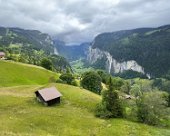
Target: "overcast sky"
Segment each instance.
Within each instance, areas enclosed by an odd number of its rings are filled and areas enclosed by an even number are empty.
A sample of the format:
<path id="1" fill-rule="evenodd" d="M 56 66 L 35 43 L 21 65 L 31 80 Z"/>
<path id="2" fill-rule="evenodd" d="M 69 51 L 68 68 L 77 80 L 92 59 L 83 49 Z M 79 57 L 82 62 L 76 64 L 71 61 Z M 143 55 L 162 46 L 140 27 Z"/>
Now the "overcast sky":
<path id="1" fill-rule="evenodd" d="M 28 29 L 36 29 L 46 33 L 48 33 L 52 36 L 64 41 L 67 43 L 79 43 L 93 40 L 96 35 L 103 32 L 107 32 L 125 29 L 128 29 L 142 27 L 155 27 L 167 24 L 170 24 L 170 0 L 0 0 L 0 26 L 11 27 L 18 27 Z"/>

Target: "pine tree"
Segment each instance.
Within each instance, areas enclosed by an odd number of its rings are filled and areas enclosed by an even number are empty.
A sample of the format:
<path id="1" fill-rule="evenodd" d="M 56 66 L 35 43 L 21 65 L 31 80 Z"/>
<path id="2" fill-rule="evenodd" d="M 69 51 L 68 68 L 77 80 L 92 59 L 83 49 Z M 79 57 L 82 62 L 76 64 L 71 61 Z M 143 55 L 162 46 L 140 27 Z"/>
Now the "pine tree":
<path id="1" fill-rule="evenodd" d="M 118 92 L 115 90 L 114 91 L 113 81 L 112 83 L 112 78 L 110 78 L 109 81 L 109 89 L 103 93 L 103 97 L 102 101 L 103 105 L 107 106 L 105 107 L 110 113 L 111 111 L 111 116 L 109 117 L 113 117 L 115 118 L 119 117 L 123 117 L 123 110 L 121 102 L 119 98 Z"/>

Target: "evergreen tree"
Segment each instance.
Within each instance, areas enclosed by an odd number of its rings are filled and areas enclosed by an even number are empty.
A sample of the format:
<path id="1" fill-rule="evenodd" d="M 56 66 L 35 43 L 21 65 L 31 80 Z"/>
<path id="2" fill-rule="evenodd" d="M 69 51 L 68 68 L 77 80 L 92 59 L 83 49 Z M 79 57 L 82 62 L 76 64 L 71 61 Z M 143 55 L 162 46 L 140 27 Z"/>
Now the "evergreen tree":
<path id="1" fill-rule="evenodd" d="M 118 92 L 115 89 L 114 91 L 114 86 L 112 80 L 112 78 L 110 78 L 109 81 L 109 89 L 103 93 L 102 98 L 102 102 L 101 104 L 97 106 L 96 112 L 96 116 L 100 117 L 109 118 L 114 118 L 123 117 L 123 110 L 121 102 L 119 98 Z"/>

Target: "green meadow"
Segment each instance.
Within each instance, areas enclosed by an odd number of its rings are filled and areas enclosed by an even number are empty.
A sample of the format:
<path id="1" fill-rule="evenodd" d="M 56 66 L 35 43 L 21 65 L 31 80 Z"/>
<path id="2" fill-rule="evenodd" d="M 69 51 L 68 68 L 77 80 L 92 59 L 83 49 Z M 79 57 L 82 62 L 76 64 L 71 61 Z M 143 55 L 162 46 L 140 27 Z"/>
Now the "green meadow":
<path id="1" fill-rule="evenodd" d="M 81 88 L 57 83 L 49 83 L 49 78 L 52 76 L 58 77 L 58 75 L 39 67 L 35 67 L 30 65 L 24 65 L 19 63 L 9 62 L 0 61 L 0 135 L 3 136 L 170 136 L 170 128 L 162 128 L 150 126 L 147 125 L 129 121 L 125 119 L 110 119 L 106 120 L 97 118 L 95 117 L 93 112 L 96 104 L 101 100 L 101 97 L 98 95 Z M 38 89 L 49 86 L 55 86 L 63 95 L 62 99 L 61 104 L 50 107 L 47 107 L 36 101 L 34 93 Z"/>
<path id="2" fill-rule="evenodd" d="M 27 85 L 40 84 L 42 85 L 48 83 L 50 78 L 52 77 L 56 77 L 59 75 L 52 73 L 52 72 L 42 68 L 42 67 L 35 66 L 21 63 L 12 62 L 4 61 L 0 61 L 0 87 L 7 86 Z"/>

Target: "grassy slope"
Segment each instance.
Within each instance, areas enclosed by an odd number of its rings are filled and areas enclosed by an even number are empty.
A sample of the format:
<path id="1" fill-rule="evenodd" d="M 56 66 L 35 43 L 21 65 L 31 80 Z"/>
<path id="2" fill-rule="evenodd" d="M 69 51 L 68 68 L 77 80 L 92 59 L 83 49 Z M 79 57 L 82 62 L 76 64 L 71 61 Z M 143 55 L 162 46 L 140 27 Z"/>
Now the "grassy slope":
<path id="1" fill-rule="evenodd" d="M 10 87 L 0 87 L 0 135 L 6 135 L 19 136 L 28 135 L 34 136 L 41 135 L 48 136 L 55 135 L 68 136 L 72 135 L 91 136 L 113 136 L 111 135 L 120 136 L 169 136 L 170 130 L 148 126 L 143 124 L 136 123 L 121 119 L 104 120 L 94 117 L 93 112 L 92 112 L 96 104 L 101 100 L 100 96 L 99 96 L 88 91 L 80 88 L 67 85 L 59 84 L 50 84 L 49 86 L 55 85 L 60 90 L 63 95 L 61 104 L 56 106 L 50 107 L 46 107 L 36 101 L 34 94 L 34 91 L 44 86 L 41 85 L 23 85 Z M 29 80 L 32 70 L 27 73 L 23 73 L 31 69 L 25 66 L 26 71 L 21 68 L 22 72 Z M 6 82 L 9 84 L 0 84 L 6 86 L 14 85 L 9 78 L 6 78 Z M 43 82 L 37 82 L 36 76 L 31 80 L 33 80 L 32 84 L 43 84 L 46 80 Z M 39 73 L 42 69 L 36 69 Z M 19 76 L 17 76 L 18 80 L 17 81 L 20 81 Z M 5 64 L 0 67 L 6 66 L 8 70 L 8 68 Z M 20 83 L 16 82 L 16 86 Z M 28 82 L 20 82 L 23 84 Z M 18 64 L 16 68 L 19 68 Z M 1 78 L 2 73 L 0 73 Z M 20 75 L 22 73 L 17 73 Z M 5 69 L 3 73 L 5 73 Z M 9 65 L 10 66 L 15 64 Z"/>
<path id="2" fill-rule="evenodd" d="M 35 84 L 43 84 L 48 83 L 49 78 L 53 76 L 58 76 L 53 73 L 40 67 L 35 66 L 26 64 L 18 63 L 3 61 L 0 60 L 0 87 L 7 86 L 12 86 L 30 84 L 28 85 Z"/>
<path id="3" fill-rule="evenodd" d="M 57 84 L 56 87 L 60 90 L 63 95 L 62 102 L 60 105 L 51 107 L 46 107 L 36 101 L 34 97 L 34 91 L 43 86 L 37 85 L 12 87 L 8 87 L 0 88 L 0 124 L 0 135 L 12 135 L 16 136 L 23 135 L 58 135 L 65 136 L 76 135 L 87 136 L 94 135 L 101 136 L 105 135 L 110 136 L 114 135 L 119 136 L 139 136 L 169 136 L 170 130 L 166 129 L 156 128 L 149 126 L 141 124 L 135 123 L 121 119 L 104 120 L 95 118 L 91 111 L 94 107 L 100 100 L 99 96 L 90 92 L 86 90 L 71 86 L 61 84 Z"/>

